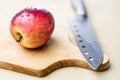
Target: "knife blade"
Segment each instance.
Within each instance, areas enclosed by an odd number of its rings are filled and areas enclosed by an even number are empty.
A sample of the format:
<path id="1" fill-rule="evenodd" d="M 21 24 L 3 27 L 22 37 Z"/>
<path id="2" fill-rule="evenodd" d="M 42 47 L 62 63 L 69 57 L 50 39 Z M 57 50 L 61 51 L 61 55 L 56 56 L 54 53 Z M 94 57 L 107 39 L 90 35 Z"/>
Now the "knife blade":
<path id="1" fill-rule="evenodd" d="M 72 4 L 73 7 L 75 8 L 77 15 L 76 17 L 69 19 L 70 25 L 76 41 L 81 52 L 84 57 L 87 61 L 88 63 L 91 67 L 92 68 L 95 70 L 97 70 L 97 69 L 101 64 L 103 60 L 103 52 L 100 45 L 98 40 L 95 34 L 93 28 L 92 30 L 92 25 L 91 25 L 86 12 L 87 12 L 85 8 L 84 3 L 82 0 L 71 0 Z"/>

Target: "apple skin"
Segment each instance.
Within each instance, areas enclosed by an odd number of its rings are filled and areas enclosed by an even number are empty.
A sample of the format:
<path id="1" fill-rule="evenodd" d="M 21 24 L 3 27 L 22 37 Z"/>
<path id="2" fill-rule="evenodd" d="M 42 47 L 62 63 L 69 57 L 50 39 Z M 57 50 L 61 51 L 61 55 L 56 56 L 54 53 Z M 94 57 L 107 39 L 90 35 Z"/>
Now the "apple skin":
<path id="1" fill-rule="evenodd" d="M 24 9 L 19 12 L 12 18 L 10 27 L 10 31 L 13 37 L 16 41 L 17 42 L 22 46 L 26 48 L 35 49 L 33 48 L 38 48 L 44 45 L 45 45 L 45 44 L 50 38 L 54 30 L 54 26 L 55 24 L 54 19 L 51 13 L 45 9 L 30 8 L 26 8 Z"/>

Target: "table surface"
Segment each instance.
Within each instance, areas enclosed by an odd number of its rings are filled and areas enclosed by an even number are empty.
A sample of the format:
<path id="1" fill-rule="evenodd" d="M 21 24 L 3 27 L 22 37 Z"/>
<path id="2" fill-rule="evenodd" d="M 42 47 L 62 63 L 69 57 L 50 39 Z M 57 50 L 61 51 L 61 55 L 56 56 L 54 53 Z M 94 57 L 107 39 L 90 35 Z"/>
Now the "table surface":
<path id="1" fill-rule="evenodd" d="M 67 67 L 59 69 L 55 71 L 44 77 L 36 77 L 20 73 L 8 70 L 2 69 L 0 69 L 0 80 L 62 80 L 102 80 L 120 80 L 120 60 L 119 62 L 120 56 L 120 36 L 119 38 L 120 32 L 120 4 L 119 6 L 120 0 L 85 0 L 85 2 L 88 13 L 90 19 L 96 34 L 102 46 L 102 48 L 105 54 L 109 57 L 110 61 L 110 67 L 108 70 L 101 72 L 97 72 L 85 69 L 78 67 Z M 0 27 L 9 27 L 10 25 L 10 21 L 11 19 L 16 13 L 24 8 L 29 7 L 33 7 L 44 8 L 50 11 L 53 15 L 55 19 L 55 27 L 60 26 L 67 32 L 70 39 L 73 44 L 76 45 L 68 23 L 68 18 L 76 16 L 75 15 L 75 13 L 71 5 L 70 0 L 27 0 L 14 0 L 10 1 L 6 0 L 1 0 L 0 3 Z M 0 30 L 1 35 L 2 34 L 2 30 Z"/>

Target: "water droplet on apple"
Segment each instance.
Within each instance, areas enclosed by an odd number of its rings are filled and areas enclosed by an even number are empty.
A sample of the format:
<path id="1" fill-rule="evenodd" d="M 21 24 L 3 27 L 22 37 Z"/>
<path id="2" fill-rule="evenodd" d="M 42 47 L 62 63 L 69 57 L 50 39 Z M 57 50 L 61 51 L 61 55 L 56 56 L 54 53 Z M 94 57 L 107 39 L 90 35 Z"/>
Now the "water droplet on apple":
<path id="1" fill-rule="evenodd" d="M 28 19 L 29 22 L 31 19 Z"/>
<path id="2" fill-rule="evenodd" d="M 29 14 L 25 15 L 28 17 L 31 15 Z"/>
<path id="3" fill-rule="evenodd" d="M 24 15 L 21 15 L 21 17 L 24 17 Z"/>

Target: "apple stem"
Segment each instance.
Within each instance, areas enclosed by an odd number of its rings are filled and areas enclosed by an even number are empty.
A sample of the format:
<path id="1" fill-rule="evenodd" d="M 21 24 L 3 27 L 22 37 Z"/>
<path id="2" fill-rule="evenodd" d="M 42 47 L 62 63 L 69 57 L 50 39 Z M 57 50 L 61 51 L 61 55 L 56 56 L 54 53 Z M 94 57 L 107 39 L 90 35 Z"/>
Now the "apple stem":
<path id="1" fill-rule="evenodd" d="M 19 33 L 17 33 L 17 36 L 16 41 L 19 42 L 21 41 L 22 37 L 23 36 Z"/>

